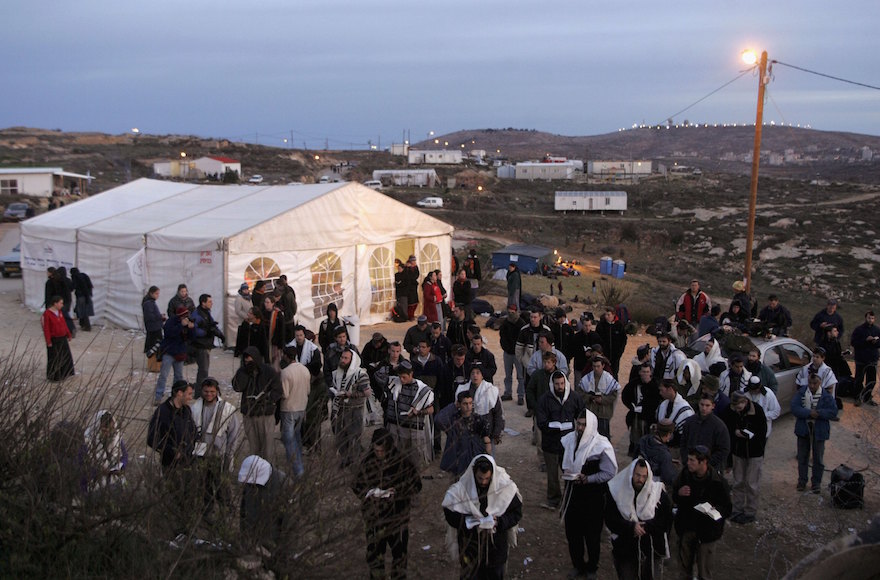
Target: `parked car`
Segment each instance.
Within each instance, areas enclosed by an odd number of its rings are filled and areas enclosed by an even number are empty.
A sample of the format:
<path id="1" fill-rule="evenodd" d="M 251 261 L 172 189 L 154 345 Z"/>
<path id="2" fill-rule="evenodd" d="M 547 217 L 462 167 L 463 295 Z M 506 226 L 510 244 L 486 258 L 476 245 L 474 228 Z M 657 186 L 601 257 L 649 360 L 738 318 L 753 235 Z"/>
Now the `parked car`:
<path id="1" fill-rule="evenodd" d="M 30 207 L 27 203 L 21 202 L 14 202 L 9 205 L 4 212 L 3 217 L 3 221 L 21 221 L 28 217 L 28 212 Z"/>
<path id="2" fill-rule="evenodd" d="M 382 182 L 379 180 L 369 180 L 364 182 L 363 181 L 363 185 L 367 187 L 372 188 L 376 190 L 381 190 L 383 186 L 382 187 Z"/>
<path id="3" fill-rule="evenodd" d="M 443 208 L 443 199 L 440 197 L 427 197 L 417 201 L 416 205 L 420 207 L 431 208 Z"/>
<path id="4" fill-rule="evenodd" d="M 262 183 L 264 179 L 262 175 L 256 174 L 258 175 L 254 175 L 247 181 L 250 183 L 254 184 L 258 184 Z"/>
<path id="5" fill-rule="evenodd" d="M 320 184 L 325 184 L 330 182 L 330 177 L 325 175 L 320 178 L 319 181 Z"/>
<path id="6" fill-rule="evenodd" d="M 0 257 L 0 272 L 4 278 L 8 278 L 13 274 L 21 275 L 20 245 L 16 245 L 11 254 Z"/>
<path id="7" fill-rule="evenodd" d="M 737 343 L 735 349 L 731 347 L 732 341 L 724 339 L 730 335 L 719 338 L 719 344 L 722 354 L 726 359 L 734 349 L 746 356 L 742 345 L 749 343 L 760 349 L 762 363 L 770 368 L 775 374 L 778 384 L 778 389 L 776 395 L 784 414 L 790 412 L 790 402 L 798 388 L 794 383 L 800 370 L 811 363 L 812 357 L 812 351 L 807 347 L 797 340 L 789 337 L 775 337 L 767 339 L 737 335 Z M 683 350 L 690 358 L 703 351 L 710 335 L 704 335 L 694 340 Z"/>

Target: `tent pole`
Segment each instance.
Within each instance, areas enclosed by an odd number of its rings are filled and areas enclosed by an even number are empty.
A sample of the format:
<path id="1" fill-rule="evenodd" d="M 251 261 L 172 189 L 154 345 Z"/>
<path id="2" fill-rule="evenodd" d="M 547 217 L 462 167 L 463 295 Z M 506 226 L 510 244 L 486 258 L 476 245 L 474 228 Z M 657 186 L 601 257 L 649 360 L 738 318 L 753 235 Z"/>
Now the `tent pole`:
<path id="1" fill-rule="evenodd" d="M 221 250 L 223 254 L 223 277 L 222 281 L 223 287 L 223 310 L 222 310 L 224 318 L 224 335 L 229 338 L 231 335 L 229 324 L 230 318 L 227 307 L 228 303 L 228 239 L 224 238 L 221 242 Z"/>

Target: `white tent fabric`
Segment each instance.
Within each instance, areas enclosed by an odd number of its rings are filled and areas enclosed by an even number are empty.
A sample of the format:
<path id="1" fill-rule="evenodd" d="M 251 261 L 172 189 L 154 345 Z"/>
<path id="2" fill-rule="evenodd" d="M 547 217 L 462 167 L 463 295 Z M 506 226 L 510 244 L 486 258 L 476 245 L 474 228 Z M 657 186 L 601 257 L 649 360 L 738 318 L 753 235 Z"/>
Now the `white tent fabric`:
<path id="1" fill-rule="evenodd" d="M 288 278 L 297 295 L 298 321 L 315 330 L 328 301 L 341 302 L 340 314 L 357 316 L 365 326 L 385 319 L 388 312 L 371 310 L 375 280 L 371 278 L 371 257 L 383 256 L 380 268 L 373 259 L 372 274 L 393 279 L 391 256 L 397 254 L 401 240 L 420 255 L 423 249 L 439 250 L 440 264 L 450 265 L 452 226 L 394 200 L 374 190 L 352 182 L 301 186 L 210 186 L 141 179 L 21 223 L 22 261 L 26 305 L 36 309 L 43 304 L 46 267 L 53 266 L 77 267 L 92 277 L 96 316 L 126 328 L 142 328 L 141 299 L 150 284 L 161 288 L 160 307 L 173 295 L 179 283 L 186 283 L 194 299 L 205 292 L 215 299 L 213 314 L 230 335 L 231 326 L 226 324 L 237 289 L 245 278 L 253 279 L 252 263 L 271 264 Z"/>

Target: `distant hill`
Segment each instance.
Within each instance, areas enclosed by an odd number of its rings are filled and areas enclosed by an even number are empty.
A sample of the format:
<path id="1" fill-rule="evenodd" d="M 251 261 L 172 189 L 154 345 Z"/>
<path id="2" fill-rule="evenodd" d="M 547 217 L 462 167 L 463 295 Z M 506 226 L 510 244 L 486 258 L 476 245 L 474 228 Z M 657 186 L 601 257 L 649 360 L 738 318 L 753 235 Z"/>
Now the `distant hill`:
<path id="1" fill-rule="evenodd" d="M 414 144 L 414 148 L 437 148 L 435 141 L 448 143 L 448 148 L 459 148 L 464 144 L 463 150 L 485 150 L 488 156 L 500 155 L 513 161 L 540 158 L 548 154 L 587 160 L 617 160 L 646 159 L 687 165 L 715 171 L 738 173 L 750 171 L 755 126 L 719 127 L 692 126 L 684 127 L 635 129 L 594 136 L 565 136 L 532 130 L 504 129 L 462 130 Z M 815 178 L 876 183 L 880 181 L 880 137 L 842 132 L 834 132 L 766 124 L 763 128 L 761 174 L 775 177 Z"/>

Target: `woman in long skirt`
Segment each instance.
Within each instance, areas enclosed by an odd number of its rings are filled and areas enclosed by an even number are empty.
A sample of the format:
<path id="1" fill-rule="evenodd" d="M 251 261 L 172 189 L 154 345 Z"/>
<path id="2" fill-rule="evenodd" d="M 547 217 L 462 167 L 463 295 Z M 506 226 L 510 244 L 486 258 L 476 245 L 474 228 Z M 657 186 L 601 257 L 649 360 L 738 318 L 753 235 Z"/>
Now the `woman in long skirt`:
<path id="1" fill-rule="evenodd" d="M 72 334 L 66 323 L 62 310 L 63 306 L 63 299 L 57 295 L 50 298 L 51 306 L 42 314 L 42 325 L 47 347 L 47 379 L 51 381 L 60 381 L 74 374 L 73 360 L 68 341 L 72 338 Z"/>

